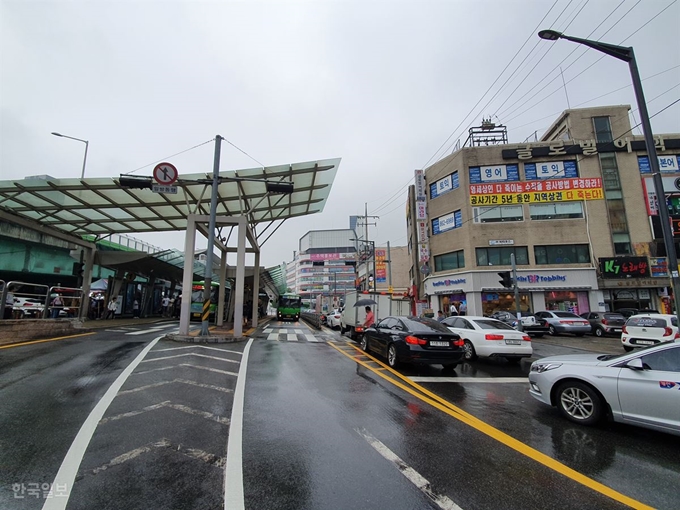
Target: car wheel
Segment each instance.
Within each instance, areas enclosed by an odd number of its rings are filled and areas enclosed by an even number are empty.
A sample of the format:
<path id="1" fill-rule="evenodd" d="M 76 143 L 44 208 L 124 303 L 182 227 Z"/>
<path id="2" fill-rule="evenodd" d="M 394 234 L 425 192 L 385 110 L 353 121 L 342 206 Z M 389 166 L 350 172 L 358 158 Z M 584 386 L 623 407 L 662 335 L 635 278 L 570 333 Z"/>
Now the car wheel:
<path id="1" fill-rule="evenodd" d="M 368 340 L 365 335 L 362 335 L 361 339 L 360 340 L 360 347 L 364 352 L 368 352 Z"/>
<path id="2" fill-rule="evenodd" d="M 601 327 L 597 327 L 594 332 L 595 336 L 599 337 L 603 337 L 604 335 L 604 331 Z"/>
<path id="3" fill-rule="evenodd" d="M 624 345 L 623 346 L 623 347 L 626 352 L 630 352 L 633 351 L 634 348 L 630 346 Z"/>
<path id="4" fill-rule="evenodd" d="M 552 336 L 556 336 L 557 334 L 556 330 L 555 329 L 551 324 L 549 327 L 549 334 Z"/>
<path id="5" fill-rule="evenodd" d="M 391 368 L 396 368 L 398 365 L 398 361 L 397 357 L 396 348 L 393 343 L 388 348 L 387 358 L 388 364 Z"/>
<path id="6" fill-rule="evenodd" d="M 476 352 L 473 345 L 472 344 L 469 340 L 465 340 L 463 348 L 464 352 L 464 359 L 467 361 L 472 361 L 476 360 L 478 356 L 477 357 Z"/>
<path id="7" fill-rule="evenodd" d="M 557 390 L 557 405 L 562 415 L 571 421 L 585 425 L 592 425 L 597 423 L 601 418 L 603 413 L 604 407 L 603 401 L 597 392 L 591 387 L 583 383 L 575 381 L 569 381 L 560 385 Z"/>

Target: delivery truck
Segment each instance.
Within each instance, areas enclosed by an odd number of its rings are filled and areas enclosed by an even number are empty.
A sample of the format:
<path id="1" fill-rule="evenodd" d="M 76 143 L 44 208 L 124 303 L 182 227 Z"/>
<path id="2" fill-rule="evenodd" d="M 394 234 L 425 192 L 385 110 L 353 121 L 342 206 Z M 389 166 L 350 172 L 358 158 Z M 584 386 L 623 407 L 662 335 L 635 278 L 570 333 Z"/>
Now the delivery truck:
<path id="1" fill-rule="evenodd" d="M 355 306 L 357 300 L 373 300 L 375 304 L 370 305 L 373 311 L 376 323 L 385 317 L 392 316 L 402 315 L 406 316 L 411 315 L 410 301 L 402 297 L 398 297 L 383 293 L 377 292 L 361 292 L 351 291 L 346 294 L 344 308 L 342 313 L 340 322 L 341 332 L 350 332 L 350 337 L 354 340 L 358 340 L 363 333 L 363 326 L 366 316 L 365 306 Z"/>

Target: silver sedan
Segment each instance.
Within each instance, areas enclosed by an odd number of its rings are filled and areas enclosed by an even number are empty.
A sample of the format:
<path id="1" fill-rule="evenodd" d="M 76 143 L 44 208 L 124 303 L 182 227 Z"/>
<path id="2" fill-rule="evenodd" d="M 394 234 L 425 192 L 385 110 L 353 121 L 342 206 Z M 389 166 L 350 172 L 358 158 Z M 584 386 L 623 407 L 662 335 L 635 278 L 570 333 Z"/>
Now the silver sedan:
<path id="1" fill-rule="evenodd" d="M 563 416 L 574 422 L 586 425 L 595 424 L 607 415 L 615 421 L 680 435 L 680 339 L 663 343 L 628 354 L 616 355 L 583 354 L 546 357 L 534 362 L 531 366 L 529 377 L 531 395 L 543 403 L 557 407 Z"/>

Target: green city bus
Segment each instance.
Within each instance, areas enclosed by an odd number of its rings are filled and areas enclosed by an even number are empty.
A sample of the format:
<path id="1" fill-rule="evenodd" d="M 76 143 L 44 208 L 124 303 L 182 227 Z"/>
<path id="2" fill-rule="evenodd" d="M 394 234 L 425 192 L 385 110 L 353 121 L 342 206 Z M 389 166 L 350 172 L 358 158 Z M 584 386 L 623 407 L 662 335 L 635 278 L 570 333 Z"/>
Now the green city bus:
<path id="1" fill-rule="evenodd" d="M 302 300 L 300 296 L 292 293 L 287 293 L 279 296 L 277 310 L 277 319 L 280 320 L 291 319 L 295 321 L 299 320 L 301 310 Z"/>
<path id="2" fill-rule="evenodd" d="M 205 288 L 204 281 L 192 281 L 192 283 L 190 317 L 194 319 L 201 319 L 203 307 L 204 291 Z M 212 281 L 211 284 L 211 302 L 209 311 L 211 321 L 214 317 L 219 298 L 219 283 Z M 225 290 L 226 298 L 228 298 L 228 294 Z M 225 298 L 225 303 L 228 301 Z"/>

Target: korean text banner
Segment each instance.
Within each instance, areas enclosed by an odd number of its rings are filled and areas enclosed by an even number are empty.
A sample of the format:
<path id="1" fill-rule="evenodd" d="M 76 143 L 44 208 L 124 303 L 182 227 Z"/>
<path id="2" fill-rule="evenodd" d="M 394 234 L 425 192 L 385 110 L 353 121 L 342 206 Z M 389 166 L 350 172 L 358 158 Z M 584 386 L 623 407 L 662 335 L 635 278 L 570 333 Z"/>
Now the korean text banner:
<path id="1" fill-rule="evenodd" d="M 604 194 L 602 188 L 593 189 L 562 191 L 505 194 L 483 195 L 470 195 L 470 204 L 474 206 L 499 205 L 505 205 L 529 203 L 538 203 L 561 202 L 591 200 L 600 200 L 604 198 Z"/>
<path id="2" fill-rule="evenodd" d="M 602 186 L 602 178 L 567 178 L 565 179 L 553 179 L 540 181 L 479 184 L 472 184 L 468 187 L 471 195 L 509 194 L 537 192 L 547 192 L 571 190 L 601 190 Z"/>

